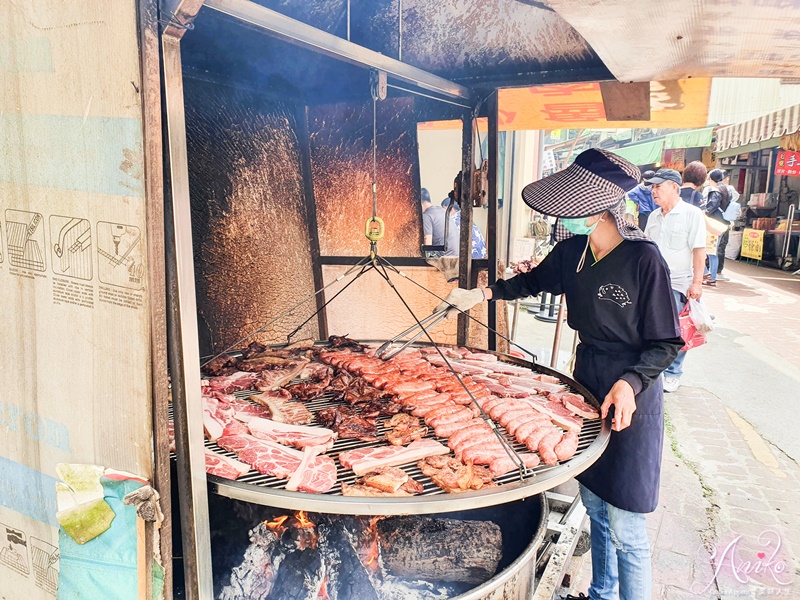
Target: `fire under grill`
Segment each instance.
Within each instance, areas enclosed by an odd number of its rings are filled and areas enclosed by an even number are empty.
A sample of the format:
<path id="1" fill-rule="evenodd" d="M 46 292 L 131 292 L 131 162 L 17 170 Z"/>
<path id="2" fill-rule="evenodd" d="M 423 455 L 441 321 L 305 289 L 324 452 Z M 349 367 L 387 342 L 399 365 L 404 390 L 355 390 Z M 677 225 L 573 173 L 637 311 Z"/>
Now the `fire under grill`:
<path id="1" fill-rule="evenodd" d="M 286 480 L 261 474 L 253 470 L 234 481 L 208 474 L 209 489 L 213 493 L 230 498 L 272 507 L 326 513 L 358 515 L 429 514 L 487 507 L 514 501 L 545 492 L 582 472 L 598 458 L 608 443 L 610 428 L 603 420 L 584 420 L 579 436 L 578 450 L 571 459 L 552 466 L 542 464 L 523 473 L 514 471 L 496 478 L 497 485 L 479 490 L 448 494 L 421 472 L 415 461 L 398 466 L 423 486 L 423 493 L 410 497 L 362 497 L 342 496 L 341 483 L 353 484 L 357 478 L 353 471 L 342 466 L 338 460 L 338 454 L 348 450 L 386 445 L 387 441 L 367 442 L 356 439 L 338 439 L 327 453 L 337 465 L 337 482 L 330 491 L 320 494 L 285 491 Z M 534 363 L 499 353 L 494 353 L 504 362 L 529 368 L 535 372 L 555 376 L 568 390 L 582 395 L 588 403 L 598 407 L 599 403 L 584 387 L 561 373 Z M 334 399 L 333 392 L 326 392 L 319 397 L 304 403 L 313 415 L 325 408 L 343 405 L 342 401 Z M 527 450 L 497 423 L 497 429 L 515 451 Z M 206 447 L 225 456 L 236 458 L 236 454 L 223 449 L 213 442 L 205 440 Z M 378 428 L 381 433 L 386 434 L 385 422 L 389 417 L 379 417 Z M 234 392 L 238 398 L 249 400 L 250 391 Z M 447 439 L 435 437 L 431 429 L 426 437 L 447 444 Z M 415 344 L 418 348 L 430 344 Z"/>

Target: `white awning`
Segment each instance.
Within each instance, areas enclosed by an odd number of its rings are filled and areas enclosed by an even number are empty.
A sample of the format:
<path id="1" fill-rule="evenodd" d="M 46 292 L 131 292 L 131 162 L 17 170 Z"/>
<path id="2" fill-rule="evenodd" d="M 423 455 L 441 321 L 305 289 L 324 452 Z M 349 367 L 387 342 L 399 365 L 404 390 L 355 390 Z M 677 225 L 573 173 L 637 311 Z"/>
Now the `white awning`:
<path id="1" fill-rule="evenodd" d="M 785 108 L 746 121 L 720 128 L 716 132 L 716 152 L 720 153 L 727 150 L 769 141 L 775 138 L 779 139 L 782 135 L 795 133 L 800 131 L 800 104 Z"/>
<path id="2" fill-rule="evenodd" d="M 798 32 L 800 28 L 800 4 L 793 2 L 764 1 L 760 2 L 704 2 L 696 0 L 649 1 L 633 0 L 549 0 L 548 4 L 585 38 L 617 79 L 624 82 L 672 80 L 702 77 L 740 77 L 797 78 Z"/>

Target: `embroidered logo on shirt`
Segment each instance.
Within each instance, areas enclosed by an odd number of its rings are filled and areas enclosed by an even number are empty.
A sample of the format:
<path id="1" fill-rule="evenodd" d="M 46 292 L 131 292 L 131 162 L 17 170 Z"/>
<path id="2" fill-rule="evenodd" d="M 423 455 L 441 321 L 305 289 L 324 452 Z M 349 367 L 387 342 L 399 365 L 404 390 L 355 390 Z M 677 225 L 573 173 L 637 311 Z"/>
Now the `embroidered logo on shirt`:
<path id="1" fill-rule="evenodd" d="M 598 299 L 611 301 L 621 307 L 625 307 L 627 305 L 632 305 L 632 302 L 626 290 L 617 284 L 607 284 L 601 286 L 598 291 Z"/>

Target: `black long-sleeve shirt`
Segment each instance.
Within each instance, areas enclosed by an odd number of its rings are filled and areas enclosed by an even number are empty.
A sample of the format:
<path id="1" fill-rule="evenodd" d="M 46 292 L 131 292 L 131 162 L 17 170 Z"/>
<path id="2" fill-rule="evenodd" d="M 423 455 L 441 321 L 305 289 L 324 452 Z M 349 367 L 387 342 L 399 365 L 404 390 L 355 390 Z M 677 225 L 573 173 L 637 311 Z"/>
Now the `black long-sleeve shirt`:
<path id="1" fill-rule="evenodd" d="M 633 361 L 620 377 L 630 384 L 636 394 L 650 387 L 673 361 L 684 344 L 680 336 L 676 309 L 667 267 L 656 246 L 648 241 L 624 241 L 599 261 L 595 261 L 589 247 L 581 272 L 576 271 L 586 244 L 587 236 L 576 236 L 556 245 L 552 252 L 533 271 L 505 280 L 500 280 L 491 286 L 493 298 L 508 300 L 537 294 L 543 291 L 566 296 L 569 326 L 579 332 L 581 343 L 633 353 L 639 358 Z"/>

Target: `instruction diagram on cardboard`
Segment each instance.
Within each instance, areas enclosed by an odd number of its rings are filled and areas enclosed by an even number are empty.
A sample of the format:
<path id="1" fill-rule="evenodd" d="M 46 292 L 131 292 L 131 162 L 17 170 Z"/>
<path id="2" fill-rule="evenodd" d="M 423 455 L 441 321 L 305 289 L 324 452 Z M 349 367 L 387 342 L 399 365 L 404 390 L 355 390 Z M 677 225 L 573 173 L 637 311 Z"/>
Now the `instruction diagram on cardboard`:
<path id="1" fill-rule="evenodd" d="M 45 257 L 45 238 L 43 218 L 40 213 L 17 210 L 6 210 L 6 228 L 9 264 L 13 266 L 39 271 L 45 271 L 46 266 Z"/>
<path id="2" fill-rule="evenodd" d="M 104 283 L 137 290 L 141 289 L 144 270 L 141 232 L 138 227 L 101 221 L 97 225 L 98 278 Z"/>
<path id="3" fill-rule="evenodd" d="M 0 227 L 0 263 L 4 262 L 3 261 L 3 251 L 4 247 L 3 242 L 3 238 L 2 227 Z"/>
<path id="4" fill-rule="evenodd" d="M 36 585 L 55 596 L 57 592 L 58 585 L 59 565 L 60 556 L 58 548 L 37 538 L 31 537 L 31 554 Z"/>
<path id="5" fill-rule="evenodd" d="M 28 542 L 25 533 L 17 528 L 13 528 L 4 524 L 0 523 L 0 556 L 0 563 L 25 576 L 29 575 L 30 571 L 28 556 Z"/>
<path id="6" fill-rule="evenodd" d="M 50 227 L 50 236 L 52 255 L 52 268 L 55 274 L 87 280 L 92 279 L 92 236 L 90 222 L 85 219 L 53 215 L 49 217 Z"/>

